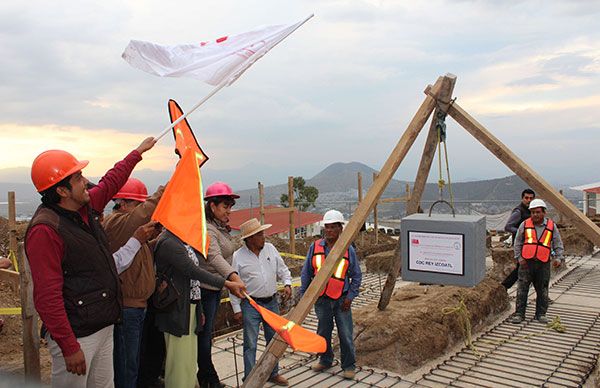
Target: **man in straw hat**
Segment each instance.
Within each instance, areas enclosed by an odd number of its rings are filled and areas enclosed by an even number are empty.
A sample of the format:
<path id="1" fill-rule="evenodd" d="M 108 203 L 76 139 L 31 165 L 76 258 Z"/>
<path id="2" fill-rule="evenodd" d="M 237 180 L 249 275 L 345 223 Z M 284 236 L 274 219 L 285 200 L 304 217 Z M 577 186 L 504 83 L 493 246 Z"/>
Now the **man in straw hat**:
<path id="1" fill-rule="evenodd" d="M 264 231 L 269 228 L 271 224 L 261 225 L 255 217 L 240 225 L 241 238 L 244 242 L 243 246 L 234 252 L 232 266 L 246 285 L 248 294 L 260 305 L 274 312 L 279 314 L 279 305 L 276 297 L 277 289 L 277 278 L 284 283 L 284 296 L 287 300 L 291 295 L 291 286 L 292 280 L 290 272 L 277 250 L 272 244 L 265 242 Z M 234 314 L 234 319 L 238 322 L 243 322 L 244 341 L 243 345 L 244 371 L 244 379 L 249 375 L 256 362 L 256 354 L 259 325 L 262 321 L 267 343 L 272 339 L 275 333 L 271 327 L 263 321 L 261 315 L 249 303 L 246 299 L 241 300 L 231 294 L 231 302 Z M 289 385 L 287 379 L 278 373 L 278 365 L 276 365 L 271 374 L 269 381 L 281 386 Z"/>

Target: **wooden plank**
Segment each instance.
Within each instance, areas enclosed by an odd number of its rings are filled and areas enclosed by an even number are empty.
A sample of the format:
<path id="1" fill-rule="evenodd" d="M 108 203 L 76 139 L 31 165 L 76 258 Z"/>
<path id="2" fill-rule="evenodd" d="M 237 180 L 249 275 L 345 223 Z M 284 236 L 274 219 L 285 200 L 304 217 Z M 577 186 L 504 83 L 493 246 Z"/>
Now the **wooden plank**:
<path id="1" fill-rule="evenodd" d="M 412 194 L 408 194 L 408 200 L 406 210 L 406 215 L 410 215 L 417 212 L 435 153 L 437 142 L 437 115 L 441 109 L 447 109 L 452 97 L 453 90 L 456 82 L 456 76 L 452 74 L 446 74 L 445 78 L 446 82 L 440 91 L 437 102 L 438 106 L 435 110 L 431 122 L 414 185 Z M 378 310 L 384 310 L 388 305 L 394 290 L 396 282 L 401 270 L 401 245 L 400 238 L 394 254 L 393 265 L 388 274 L 378 302 Z"/>
<path id="2" fill-rule="evenodd" d="M 288 176 L 288 187 L 289 209 L 289 239 L 290 253 L 295 255 L 295 215 L 293 211 L 294 205 L 294 189 L 293 176 Z"/>
<path id="3" fill-rule="evenodd" d="M 358 198 L 357 205 L 361 203 L 363 198 L 362 185 L 362 176 L 361 172 L 357 172 L 357 184 Z M 361 245 L 364 245 L 364 234 L 362 234 L 360 235 L 361 239 Z"/>
<path id="4" fill-rule="evenodd" d="M 416 139 L 423 126 L 432 112 L 436 104 L 435 99 L 427 95 L 393 150 L 382 168 L 378 178 L 369 189 L 364 199 L 359 205 L 327 257 L 321 269 L 314 278 L 301 299 L 288 316 L 291 321 L 301 324 L 313 306 L 334 270 L 337 258 L 341 256 L 353 240 L 386 187 Z M 275 364 L 287 348 L 287 344 L 277 335 L 270 343 L 244 383 L 243 387 L 263 387 L 269 376 Z M 445 78 L 440 77 L 432 88 L 428 87 L 425 92 L 432 90 L 435 97 L 438 93 Z"/>
<path id="5" fill-rule="evenodd" d="M 9 190 L 8 195 L 8 224 L 9 246 L 9 257 L 13 262 L 14 269 L 18 272 L 18 264 L 14 260 L 16 254 L 17 248 L 16 225 L 16 205 L 15 192 Z"/>
<path id="6" fill-rule="evenodd" d="M 24 372 L 26 380 L 38 382 L 41 381 L 40 366 L 40 357 L 39 348 L 40 342 L 38 324 L 38 316 L 33 304 L 33 283 L 31 279 L 31 272 L 26 257 L 23 243 L 18 243 L 17 256 L 20 269 L 20 279 L 21 313 L 23 324 L 23 345 L 24 367 Z"/>
<path id="7" fill-rule="evenodd" d="M 455 103 L 449 107 L 448 114 L 454 119 L 485 147 L 517 175 L 527 183 L 536 193 L 536 198 L 541 198 L 548 202 L 559 212 L 569 219 L 574 226 L 597 246 L 600 246 L 600 228 L 578 210 L 571 202 L 567 200 L 545 180 L 498 139 L 457 104 Z"/>
<path id="8" fill-rule="evenodd" d="M 375 231 L 375 244 L 379 243 L 378 242 L 378 233 L 379 235 L 378 226 L 378 210 L 377 205 L 376 203 L 373 209 L 374 233 Z M 373 172 L 373 184 L 374 184 L 378 176 L 377 172 Z M 381 202 L 383 201 L 379 201 L 377 202 Z"/>
<path id="9" fill-rule="evenodd" d="M 384 198 L 377 202 L 381 203 L 379 204 L 388 203 L 406 202 L 411 198 L 408 196 L 404 196 L 402 197 Z"/>
<path id="10" fill-rule="evenodd" d="M 261 225 L 265 223 L 264 220 L 265 209 L 264 206 L 264 187 L 262 183 L 258 182 L 259 203 L 259 207 L 260 221 Z"/>
<path id="11" fill-rule="evenodd" d="M 294 207 L 290 208 L 286 207 L 280 207 L 276 208 L 268 208 L 264 209 L 263 213 L 265 214 L 270 213 L 284 213 L 293 212 L 297 209 Z"/>

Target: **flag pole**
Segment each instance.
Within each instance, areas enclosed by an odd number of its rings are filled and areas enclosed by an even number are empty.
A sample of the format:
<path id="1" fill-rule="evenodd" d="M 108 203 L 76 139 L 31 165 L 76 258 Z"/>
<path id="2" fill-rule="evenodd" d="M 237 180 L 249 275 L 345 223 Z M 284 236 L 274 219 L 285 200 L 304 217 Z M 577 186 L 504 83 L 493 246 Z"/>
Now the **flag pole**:
<path id="1" fill-rule="evenodd" d="M 156 141 L 160 140 L 163 137 L 174 127 L 207 101 L 231 81 L 231 79 L 227 78 L 217 85 L 212 91 L 189 110 L 158 134 L 155 138 Z M 273 48 L 282 41 L 304 24 L 314 16 L 314 14 L 311 14 L 300 23 L 299 23 L 297 27 L 292 30 L 273 45 L 271 49 Z M 235 74 L 246 66 L 248 62 L 243 62 L 236 69 L 232 74 Z"/>

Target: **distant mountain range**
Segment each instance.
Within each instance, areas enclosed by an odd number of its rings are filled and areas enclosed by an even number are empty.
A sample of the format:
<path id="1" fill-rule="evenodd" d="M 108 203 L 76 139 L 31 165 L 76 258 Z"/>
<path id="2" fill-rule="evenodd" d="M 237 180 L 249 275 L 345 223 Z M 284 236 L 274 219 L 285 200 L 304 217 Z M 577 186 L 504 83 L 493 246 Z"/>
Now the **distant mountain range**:
<path id="1" fill-rule="evenodd" d="M 310 211 L 322 212 L 335 207 L 348 215 L 356 206 L 358 195 L 357 173 L 361 172 L 363 193 L 364 196 L 372 184 L 374 169 L 357 161 L 348 163 L 333 163 L 311 178 L 305 178 L 307 185 L 315 186 L 319 191 L 316 207 Z M 489 213 L 495 213 L 510 209 L 518 203 L 521 191 L 528 186 L 519 177 L 514 175 L 502 178 L 455 183 L 451 185 L 458 210 L 464 211 L 468 208 Z M 29 168 L 14 168 L 12 169 L 0 169 L 0 202 L 6 201 L 6 193 L 11 190 L 16 192 L 18 216 L 26 217 L 31 215 L 39 203 L 39 196 L 35 191 L 29 180 Z M 236 178 L 242 176 L 245 187 L 257 185 L 257 172 L 264 173 L 259 166 L 250 166 L 244 170 L 216 171 L 203 171 L 203 181 L 208 182 L 219 180 L 230 182 L 242 182 Z M 170 172 L 143 169 L 134 172 L 134 176 L 145 182 L 151 192 L 160 184 L 166 182 L 170 177 Z M 265 185 L 265 204 L 279 204 L 280 195 L 288 192 L 287 179 L 285 184 Z M 258 188 L 237 191 L 241 196 L 236 207 L 258 207 Z M 401 197 L 406 195 L 406 181 L 392 179 L 381 198 Z M 399 218 L 404 214 L 404 203 L 391 203 L 379 206 L 379 211 L 382 217 Z M 423 207 L 427 210 L 431 202 L 437 200 L 439 196 L 437 183 L 428 183 L 423 194 Z M 579 192 L 566 189 L 565 196 L 578 200 L 581 196 Z M 1 204 L 0 215 L 6 216 L 6 204 Z M 444 192 L 444 198 L 449 201 L 449 195 L 446 188 Z M 241 183 L 237 183 L 234 187 L 243 187 Z M 467 200 L 470 204 L 460 205 Z M 99 179 L 91 177 L 92 182 Z"/>

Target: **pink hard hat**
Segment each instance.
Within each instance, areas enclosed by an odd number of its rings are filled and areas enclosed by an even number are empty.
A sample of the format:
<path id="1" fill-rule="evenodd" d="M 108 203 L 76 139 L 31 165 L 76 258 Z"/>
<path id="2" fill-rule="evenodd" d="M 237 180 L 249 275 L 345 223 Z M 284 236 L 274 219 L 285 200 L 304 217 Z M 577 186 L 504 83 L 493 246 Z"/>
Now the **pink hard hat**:
<path id="1" fill-rule="evenodd" d="M 231 187 L 227 184 L 223 182 L 215 182 L 207 187 L 206 192 L 203 199 L 207 199 L 213 197 L 224 196 L 228 196 L 235 199 L 240 198 L 240 196 L 234 193 Z"/>
<path id="2" fill-rule="evenodd" d="M 125 184 L 122 187 L 118 193 L 114 195 L 113 199 L 124 199 L 135 200 L 140 202 L 144 202 L 148 198 L 148 194 L 147 189 L 143 182 L 135 178 L 129 178 Z"/>

